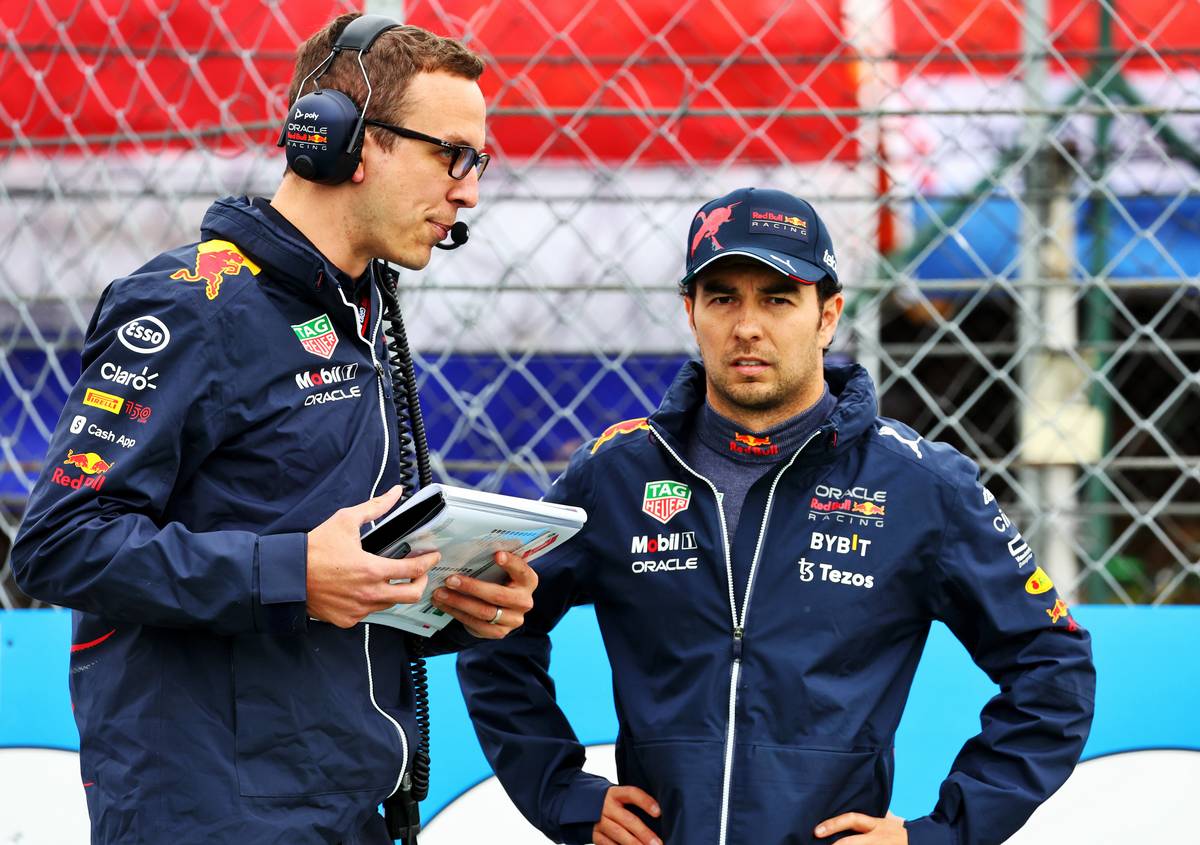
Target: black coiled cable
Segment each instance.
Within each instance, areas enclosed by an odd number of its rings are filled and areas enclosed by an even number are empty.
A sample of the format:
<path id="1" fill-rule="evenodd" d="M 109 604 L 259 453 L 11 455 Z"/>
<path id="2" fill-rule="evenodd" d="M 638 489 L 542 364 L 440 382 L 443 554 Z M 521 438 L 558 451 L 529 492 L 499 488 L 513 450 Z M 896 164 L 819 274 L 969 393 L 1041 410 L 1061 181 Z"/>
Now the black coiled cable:
<path id="1" fill-rule="evenodd" d="M 417 388 L 414 365 L 398 301 L 398 273 L 385 262 L 378 260 L 372 263 L 379 285 L 387 327 L 384 332 L 397 417 L 397 451 L 400 469 L 400 482 L 404 488 L 402 501 L 432 482 L 428 448 Z M 408 641 L 415 719 L 418 729 L 418 744 L 412 755 L 412 763 L 399 791 L 383 803 L 388 835 L 408 845 L 416 845 L 420 827 L 419 804 L 428 794 L 431 764 L 429 751 L 430 715 L 427 668 L 424 657 L 424 639 L 410 635 Z M 414 484 L 413 471 L 415 467 L 417 476 Z"/>

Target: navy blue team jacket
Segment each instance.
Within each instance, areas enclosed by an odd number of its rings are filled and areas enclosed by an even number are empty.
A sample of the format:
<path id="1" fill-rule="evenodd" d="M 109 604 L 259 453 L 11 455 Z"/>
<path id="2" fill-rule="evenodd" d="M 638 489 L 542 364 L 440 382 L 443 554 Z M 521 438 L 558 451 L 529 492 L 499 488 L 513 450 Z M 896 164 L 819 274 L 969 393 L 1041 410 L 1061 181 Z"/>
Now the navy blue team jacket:
<path id="1" fill-rule="evenodd" d="M 12 552 L 17 582 L 29 595 L 75 609 L 70 692 L 81 737 L 81 769 L 96 843 L 298 843 L 339 841 L 364 824 L 405 773 L 415 734 L 405 638 L 391 627 L 361 624 L 348 630 L 306 619 L 306 533 L 338 510 L 384 492 L 397 482 L 396 425 L 381 328 L 380 296 L 371 284 L 357 295 L 338 284 L 336 270 L 308 245 L 246 201 L 231 198 L 214 203 L 204 219 L 201 242 L 166 253 L 106 288 L 86 336 L 81 379 L 69 396 Z M 441 649 L 470 636 L 448 628 Z"/>
<path id="2" fill-rule="evenodd" d="M 617 760 L 621 783 L 641 786 L 659 801 L 664 815 L 650 826 L 672 845 L 764 845 L 819 842 L 811 832 L 820 821 L 846 811 L 883 816 L 891 796 L 894 736 L 932 620 L 943 620 L 1000 689 L 982 713 L 982 730 L 958 754 L 931 815 L 907 822 L 911 845 L 980 845 L 1003 842 L 1067 778 L 1081 753 L 1091 722 L 1095 678 L 1088 634 L 1074 621 L 1022 537 L 978 478 L 977 466 L 948 445 L 927 441 L 899 422 L 878 417 L 874 386 L 861 367 L 828 368 L 825 375 L 838 400 L 835 412 L 809 441 L 750 489 L 735 538 L 728 538 L 714 487 L 689 469 L 682 458 L 686 427 L 704 397 L 704 370 L 695 362 L 686 364 L 656 414 L 618 425 L 577 451 L 546 499 L 586 507 L 590 517 L 582 534 L 541 561 L 534 608 L 522 630 L 459 656 L 459 675 L 481 743 L 505 789 L 528 819 L 554 841 L 589 842 L 609 782 L 579 770 L 585 755 L 554 699 L 548 633 L 570 606 L 593 602 L 611 665 L 619 730 Z M 745 602 L 736 607 L 730 555 L 751 562 Z"/>

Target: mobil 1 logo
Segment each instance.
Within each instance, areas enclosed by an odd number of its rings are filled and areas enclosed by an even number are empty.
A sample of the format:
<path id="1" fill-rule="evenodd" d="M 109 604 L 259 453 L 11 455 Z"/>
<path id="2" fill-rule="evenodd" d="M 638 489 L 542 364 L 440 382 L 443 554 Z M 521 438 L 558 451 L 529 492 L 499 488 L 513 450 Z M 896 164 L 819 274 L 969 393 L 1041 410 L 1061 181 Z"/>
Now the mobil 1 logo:
<path id="1" fill-rule="evenodd" d="M 666 534 L 636 535 L 632 537 L 630 550 L 631 554 L 638 557 L 631 564 L 631 571 L 635 574 L 666 572 L 692 571 L 698 569 L 698 556 L 685 553 L 698 549 L 694 532 L 675 532 Z M 655 554 L 655 558 L 641 557 Z"/>

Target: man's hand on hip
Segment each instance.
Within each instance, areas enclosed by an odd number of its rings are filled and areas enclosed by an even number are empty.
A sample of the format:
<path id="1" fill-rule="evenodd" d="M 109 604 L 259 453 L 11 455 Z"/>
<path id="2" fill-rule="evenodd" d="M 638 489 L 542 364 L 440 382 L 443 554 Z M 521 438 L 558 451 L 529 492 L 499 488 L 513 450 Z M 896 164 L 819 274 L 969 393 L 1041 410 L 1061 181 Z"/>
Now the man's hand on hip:
<path id="1" fill-rule="evenodd" d="M 426 574 L 441 557 L 435 552 L 396 560 L 371 554 L 361 549 L 360 526 L 384 515 L 398 502 L 402 489 L 399 484 L 382 495 L 355 506 L 340 509 L 308 534 L 307 569 L 307 609 L 311 617 L 345 628 L 352 627 L 370 613 L 388 608 L 395 604 L 412 604 L 419 600 L 427 584 Z M 408 578 L 407 584 L 391 582 Z"/>
<path id="2" fill-rule="evenodd" d="M 533 594 L 538 582 L 538 575 L 521 556 L 497 551 L 494 556 L 495 561 L 509 576 L 506 584 L 496 584 L 465 576 L 453 575 L 447 578 L 444 585 L 433 593 L 433 602 L 436 607 L 459 621 L 475 636 L 483 638 L 500 639 L 523 624 L 525 615 L 533 606 Z"/>
<path id="3" fill-rule="evenodd" d="M 843 831 L 855 831 L 861 834 L 838 839 L 838 845 L 907 845 L 908 838 L 903 819 L 890 813 L 883 818 L 872 817 L 858 813 L 846 813 L 822 822 L 815 829 L 816 838 L 824 838 Z"/>
<path id="4" fill-rule="evenodd" d="M 660 839 L 633 813 L 624 805 L 633 804 L 657 819 L 661 814 L 660 806 L 649 794 L 635 786 L 612 786 L 606 792 L 601 818 L 593 828 L 593 842 L 597 845 L 661 845 Z"/>

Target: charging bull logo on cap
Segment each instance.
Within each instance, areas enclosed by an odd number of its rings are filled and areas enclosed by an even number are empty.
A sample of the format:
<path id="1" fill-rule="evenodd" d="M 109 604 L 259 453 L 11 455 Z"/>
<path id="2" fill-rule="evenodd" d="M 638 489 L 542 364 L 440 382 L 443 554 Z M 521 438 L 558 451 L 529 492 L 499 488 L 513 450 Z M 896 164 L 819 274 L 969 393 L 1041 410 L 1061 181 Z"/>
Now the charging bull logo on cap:
<path id="1" fill-rule="evenodd" d="M 723 249 L 716 236 L 720 228 L 732 219 L 732 209 L 741 203 L 739 201 L 726 206 L 716 208 L 707 214 L 702 210 L 698 212 L 696 218 L 701 224 L 692 241 L 690 254 L 694 256 L 696 250 L 700 244 L 706 237 L 711 239 L 714 251 Z"/>
<path id="2" fill-rule="evenodd" d="M 692 493 L 688 485 L 668 480 L 647 482 L 641 510 L 660 522 L 665 524 L 676 515 L 688 508 Z"/>
<path id="3" fill-rule="evenodd" d="M 172 273 L 170 278 L 190 282 L 205 281 L 205 295 L 210 300 L 215 299 L 226 276 L 238 276 L 244 266 L 254 277 L 261 272 L 260 267 L 243 255 L 237 246 L 230 242 L 222 240 L 211 240 L 198 244 L 194 272 L 184 268 Z"/>

